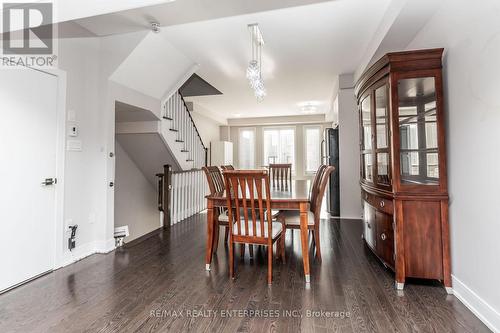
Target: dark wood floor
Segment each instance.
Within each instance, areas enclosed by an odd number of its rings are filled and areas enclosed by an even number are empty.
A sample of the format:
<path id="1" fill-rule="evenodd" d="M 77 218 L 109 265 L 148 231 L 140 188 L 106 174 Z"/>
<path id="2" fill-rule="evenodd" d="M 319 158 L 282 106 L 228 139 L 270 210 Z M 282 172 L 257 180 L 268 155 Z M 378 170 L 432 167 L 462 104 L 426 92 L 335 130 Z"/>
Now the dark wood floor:
<path id="1" fill-rule="evenodd" d="M 205 227 L 205 215 L 201 214 L 175 226 L 169 231 L 159 232 L 145 240 L 106 255 L 94 255 L 0 296 L 0 332 L 185 332 L 260 332 L 264 331 L 295 332 L 488 332 L 487 328 L 453 296 L 447 295 L 442 287 L 436 284 L 414 281 L 406 286 L 404 293 L 393 290 L 393 274 L 385 269 L 366 249 L 361 240 L 361 222 L 351 220 L 322 220 L 322 264 L 311 262 L 311 286 L 304 285 L 300 252 L 300 239 L 297 231 L 287 234 L 286 265 L 275 261 L 274 282 L 270 288 L 266 282 L 266 262 L 264 252 L 258 252 L 253 262 L 246 257 L 244 263 L 238 262 L 236 269 L 237 279 L 232 282 L 227 276 L 227 252 L 221 240 L 211 273 L 204 271 Z M 204 311 L 205 317 L 194 317 Z M 312 317 L 309 311 L 316 311 Z"/>

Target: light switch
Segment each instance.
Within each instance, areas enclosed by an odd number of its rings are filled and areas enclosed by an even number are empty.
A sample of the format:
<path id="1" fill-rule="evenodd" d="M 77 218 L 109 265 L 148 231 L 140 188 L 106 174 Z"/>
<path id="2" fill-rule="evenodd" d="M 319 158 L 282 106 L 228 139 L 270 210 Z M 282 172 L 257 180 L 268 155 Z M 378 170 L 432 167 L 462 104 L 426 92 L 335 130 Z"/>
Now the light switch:
<path id="1" fill-rule="evenodd" d="M 77 137 L 78 135 L 78 129 L 77 125 L 70 125 L 69 132 L 69 136 L 72 137 Z"/>

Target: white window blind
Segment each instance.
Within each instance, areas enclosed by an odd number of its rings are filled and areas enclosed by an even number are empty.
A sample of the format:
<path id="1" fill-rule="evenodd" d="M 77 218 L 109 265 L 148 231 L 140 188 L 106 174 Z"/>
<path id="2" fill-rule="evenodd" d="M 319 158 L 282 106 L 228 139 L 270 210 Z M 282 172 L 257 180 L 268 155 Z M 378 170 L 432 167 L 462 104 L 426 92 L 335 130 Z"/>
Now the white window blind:
<path id="1" fill-rule="evenodd" d="M 308 127 L 304 127 L 305 137 L 305 152 L 306 158 L 305 169 L 306 173 L 314 173 L 318 168 L 320 164 L 321 160 L 321 151 L 320 153 L 321 145 L 321 131 L 319 126 L 312 126 Z"/>
<path id="2" fill-rule="evenodd" d="M 263 159 L 264 164 L 277 163 L 291 163 L 294 169 L 295 155 L 295 128 L 265 128 L 263 132 L 263 150 L 264 154 Z"/>
<path id="3" fill-rule="evenodd" d="M 241 128 L 239 132 L 239 145 L 238 149 L 239 153 L 238 152 L 239 158 L 239 168 L 244 169 L 250 169 L 255 168 L 255 128 Z"/>

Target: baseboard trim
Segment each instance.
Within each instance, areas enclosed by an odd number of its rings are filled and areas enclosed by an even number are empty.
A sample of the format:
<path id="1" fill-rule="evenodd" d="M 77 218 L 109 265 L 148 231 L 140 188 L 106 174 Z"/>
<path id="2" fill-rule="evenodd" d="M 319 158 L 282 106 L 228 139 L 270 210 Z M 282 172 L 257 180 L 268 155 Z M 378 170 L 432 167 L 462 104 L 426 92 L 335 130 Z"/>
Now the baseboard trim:
<path id="1" fill-rule="evenodd" d="M 165 229 L 163 227 L 159 227 L 159 228 L 153 230 L 141 236 L 136 238 L 131 241 L 124 244 L 123 247 L 126 248 L 132 247 L 151 237 L 156 235 L 163 229 Z"/>
<path id="2" fill-rule="evenodd" d="M 115 246 L 114 239 L 110 239 L 106 241 L 99 241 L 91 242 L 78 246 L 72 251 L 67 251 L 63 254 L 63 258 L 61 260 L 53 269 L 58 269 L 67 266 L 85 258 L 91 255 L 98 253 L 108 253 L 114 250 Z"/>
<path id="3" fill-rule="evenodd" d="M 500 333 L 500 313 L 496 310 L 489 304 L 455 276 L 452 275 L 453 292 L 456 297 L 472 312 L 490 329 L 494 332 Z"/>

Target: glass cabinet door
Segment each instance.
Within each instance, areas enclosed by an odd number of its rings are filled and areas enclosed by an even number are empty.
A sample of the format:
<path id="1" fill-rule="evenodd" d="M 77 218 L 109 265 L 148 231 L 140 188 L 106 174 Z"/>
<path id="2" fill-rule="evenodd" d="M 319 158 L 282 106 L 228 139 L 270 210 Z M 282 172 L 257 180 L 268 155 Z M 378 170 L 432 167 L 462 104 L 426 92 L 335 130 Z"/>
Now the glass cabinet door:
<path id="1" fill-rule="evenodd" d="M 390 167 L 389 144 L 389 120 L 387 86 L 383 85 L 375 90 L 375 115 L 376 137 L 376 147 L 375 147 L 377 163 L 377 183 L 384 185 L 391 185 Z"/>
<path id="2" fill-rule="evenodd" d="M 360 109 L 361 115 L 360 119 L 361 123 L 361 152 L 362 174 L 363 179 L 372 182 L 373 178 L 372 137 L 372 125 L 371 102 L 371 96 L 369 95 L 362 100 Z"/>
<path id="3" fill-rule="evenodd" d="M 435 81 L 434 77 L 425 77 L 423 78 L 417 78 L 403 79 L 398 82 L 398 102 L 400 142 L 400 172 L 402 185 L 416 184 L 429 185 L 439 185 L 439 168 L 437 127 L 436 108 L 436 96 Z"/>

